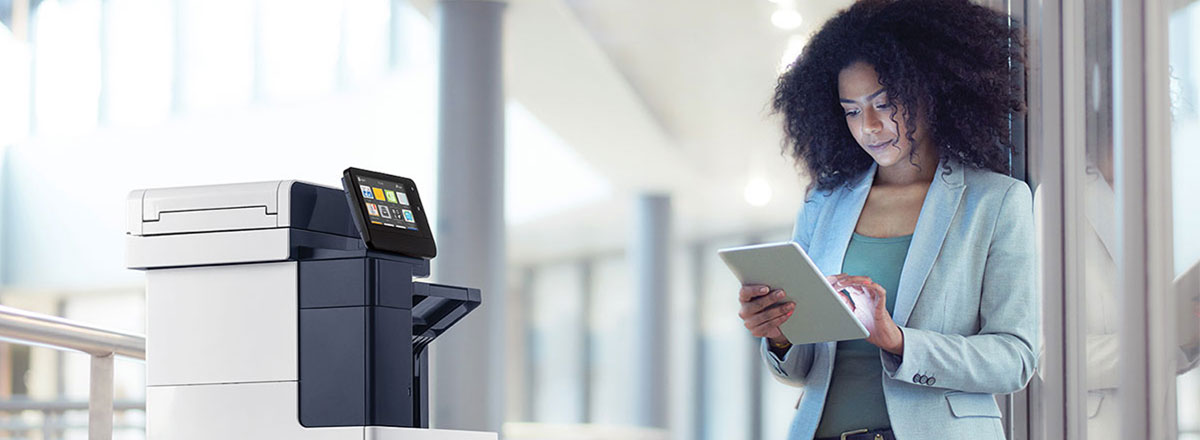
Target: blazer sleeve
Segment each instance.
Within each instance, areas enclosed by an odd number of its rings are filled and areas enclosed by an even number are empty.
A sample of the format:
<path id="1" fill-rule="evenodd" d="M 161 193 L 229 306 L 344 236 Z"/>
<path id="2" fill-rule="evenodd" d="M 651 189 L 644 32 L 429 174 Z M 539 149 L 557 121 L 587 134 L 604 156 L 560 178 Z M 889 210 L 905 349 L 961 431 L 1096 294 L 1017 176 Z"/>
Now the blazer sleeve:
<path id="1" fill-rule="evenodd" d="M 793 345 L 784 355 L 782 359 L 777 356 L 769 350 L 769 341 L 765 338 L 761 338 L 760 349 L 763 359 L 773 376 L 780 382 L 794 386 L 802 386 L 812 365 L 816 344 Z M 816 211 L 818 210 L 818 203 L 814 198 L 818 196 L 811 193 L 798 213 L 793 230 L 793 240 L 797 242 L 805 252 L 810 252 L 810 246 Z"/>
<path id="2" fill-rule="evenodd" d="M 772 353 L 769 349 L 769 341 L 765 338 L 761 338 L 760 349 L 764 360 L 776 380 L 785 384 L 798 387 L 803 386 L 813 362 L 815 350 L 815 344 L 793 345 L 784 355 L 782 359 Z"/>
<path id="3" fill-rule="evenodd" d="M 971 392 L 1000 394 L 1016 392 L 1024 387 L 1035 373 L 1039 341 L 1040 300 L 1035 287 L 1035 253 L 1031 193 L 1025 182 L 1014 182 L 1007 190 L 1000 207 L 985 263 L 979 313 L 981 327 L 977 334 L 968 336 L 948 334 L 918 328 L 903 328 L 904 350 L 902 357 L 881 351 L 885 372 L 890 378 L 910 383 Z"/>

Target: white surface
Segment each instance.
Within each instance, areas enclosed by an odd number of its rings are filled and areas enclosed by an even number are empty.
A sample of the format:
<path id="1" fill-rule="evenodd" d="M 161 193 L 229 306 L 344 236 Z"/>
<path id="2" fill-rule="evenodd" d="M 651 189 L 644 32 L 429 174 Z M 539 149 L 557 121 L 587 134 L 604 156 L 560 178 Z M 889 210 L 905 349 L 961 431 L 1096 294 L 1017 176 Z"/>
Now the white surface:
<path id="1" fill-rule="evenodd" d="M 277 200 L 276 204 L 277 208 L 276 213 L 276 226 L 281 227 L 286 227 L 290 226 L 291 214 L 291 202 L 290 198 L 291 194 L 291 186 L 297 182 L 296 180 L 280 181 L 276 193 Z M 309 183 L 310 185 L 319 186 L 325 185 L 317 185 Z M 341 190 L 340 186 L 338 189 Z"/>
<path id="2" fill-rule="evenodd" d="M 152 270 L 147 272 L 147 382 L 149 386 L 162 385 L 298 380 L 298 294 L 296 261 L 272 263 Z"/>
<path id="3" fill-rule="evenodd" d="M 279 202 L 278 192 L 284 181 L 263 182 L 150 189 L 145 190 L 141 200 L 143 221 L 151 224 L 161 220 L 164 213 L 178 213 L 211 210 L 225 210 L 233 208 L 245 208 L 249 207 L 262 208 L 261 215 L 270 219 L 270 228 L 275 226 L 275 216 Z M 161 227 L 159 233 L 195 232 L 215 229 L 191 229 L 169 230 Z M 147 225 L 143 225 L 144 233 L 151 233 Z"/>
<path id="4" fill-rule="evenodd" d="M 279 439 L 360 440 L 364 439 L 364 427 L 306 429 L 299 424 L 297 386 L 296 382 L 273 382 L 267 383 L 188 386 L 151 386 L 147 388 L 147 438 L 151 440 Z"/>
<path id="5" fill-rule="evenodd" d="M 127 196 L 127 235 L 156 235 L 285 227 L 290 225 L 290 204 L 291 186 L 299 181 L 293 180 L 134 190 Z M 342 191 L 338 188 L 310 184 Z"/>
<path id="6" fill-rule="evenodd" d="M 448 430 L 408 428 L 382 427 L 371 426 L 365 428 L 364 439 L 369 440 L 494 440 L 498 439 L 497 433 L 476 431 Z"/>
<path id="7" fill-rule="evenodd" d="M 718 250 L 719 255 L 743 285 L 760 284 L 769 286 L 773 289 L 783 289 L 796 304 L 795 313 L 781 325 L 780 329 L 790 342 L 794 344 L 848 340 L 866 338 L 868 332 L 828 283 L 824 276 L 797 243 L 788 241 Z"/>
<path id="8" fill-rule="evenodd" d="M 274 228 L 277 224 L 277 215 L 268 213 L 268 206 L 251 206 L 246 207 L 187 211 L 159 212 L 157 221 L 147 221 L 142 223 L 142 232 L 145 236 L 186 233 L 218 231 L 232 231 L 237 230 Z"/>
<path id="9" fill-rule="evenodd" d="M 541 423 L 504 423 L 503 430 L 506 440 L 558 440 L 562 439 L 583 440 L 666 440 L 672 437 L 667 429 L 660 429 L 630 426 L 595 424 L 563 424 Z"/>
<path id="10" fill-rule="evenodd" d="M 298 421 L 298 395 L 296 382 L 269 382 L 265 383 L 188 386 L 153 386 L 147 388 L 147 437 L 151 440 L 211 440 L 216 439 L 281 440 L 497 440 L 497 434 L 486 432 L 380 427 L 304 428 Z"/>
<path id="11" fill-rule="evenodd" d="M 135 235 L 142 235 L 142 228 L 143 222 L 142 218 L 143 200 L 146 190 L 141 189 L 132 191 L 128 194 L 126 204 L 126 234 Z"/>
<path id="12" fill-rule="evenodd" d="M 289 230 L 285 228 L 259 230 L 153 236 L 126 235 L 126 268 L 147 268 L 279 261 L 288 259 L 289 249 Z"/>
<path id="13" fill-rule="evenodd" d="M 277 194 L 281 181 L 258 182 L 147 189 L 143 197 L 143 219 L 149 221 L 157 219 L 159 213 L 166 212 L 252 206 L 265 206 L 270 214 L 277 213 Z"/>

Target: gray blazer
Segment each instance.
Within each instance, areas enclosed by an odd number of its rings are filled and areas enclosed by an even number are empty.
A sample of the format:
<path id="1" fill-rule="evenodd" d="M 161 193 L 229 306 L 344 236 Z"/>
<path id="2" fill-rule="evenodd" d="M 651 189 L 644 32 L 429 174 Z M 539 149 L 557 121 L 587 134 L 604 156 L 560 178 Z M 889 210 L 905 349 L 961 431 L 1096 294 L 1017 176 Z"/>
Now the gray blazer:
<path id="1" fill-rule="evenodd" d="M 1035 259 L 1031 192 L 1025 183 L 997 173 L 967 168 L 956 162 L 943 160 L 926 196 L 900 278 L 893 318 L 903 331 L 905 345 L 903 358 L 881 350 L 882 384 L 891 424 L 898 440 L 945 439 L 1004 439 L 1000 411 L 992 395 L 1021 390 L 1035 373 L 1039 340 L 1040 299 L 1035 289 Z M 875 165 L 855 182 L 829 192 L 814 190 L 798 214 L 793 236 L 825 274 L 840 273 L 846 249 L 874 179 Z M 763 339 L 762 355 L 772 374 L 782 383 L 805 388 L 790 429 L 789 439 L 812 439 L 821 417 L 834 365 L 836 342 L 792 346 L 781 360 L 769 351 Z"/>

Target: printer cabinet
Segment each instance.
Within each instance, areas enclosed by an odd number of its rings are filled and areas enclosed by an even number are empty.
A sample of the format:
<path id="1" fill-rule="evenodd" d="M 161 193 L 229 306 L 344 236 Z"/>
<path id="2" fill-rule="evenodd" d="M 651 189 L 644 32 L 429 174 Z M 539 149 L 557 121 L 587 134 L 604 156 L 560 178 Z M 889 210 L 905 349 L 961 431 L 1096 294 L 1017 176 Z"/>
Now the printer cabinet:
<path id="1" fill-rule="evenodd" d="M 412 268 L 408 263 L 366 257 L 347 259 L 300 261 L 299 268 L 300 315 L 299 320 L 299 371 L 300 423 L 306 427 L 373 426 L 416 427 L 418 408 L 414 408 L 414 358 L 412 339 Z"/>

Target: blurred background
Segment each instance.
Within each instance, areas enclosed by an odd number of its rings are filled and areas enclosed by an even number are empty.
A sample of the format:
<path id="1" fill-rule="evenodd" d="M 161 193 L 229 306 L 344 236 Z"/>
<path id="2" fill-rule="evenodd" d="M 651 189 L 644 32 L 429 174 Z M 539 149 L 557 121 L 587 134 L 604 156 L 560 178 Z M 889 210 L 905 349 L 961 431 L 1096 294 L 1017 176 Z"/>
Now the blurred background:
<path id="1" fill-rule="evenodd" d="M 434 386 L 434 426 L 499 430 L 508 438 L 647 439 L 784 439 L 801 390 L 776 383 L 762 366 L 756 344 L 737 317 L 736 282 L 715 254 L 722 247 L 787 239 L 807 181 L 780 151 L 781 132 L 769 106 L 777 76 L 799 53 L 814 30 L 850 0 L 510 0 L 503 11 L 503 173 L 503 261 L 495 262 L 504 287 L 484 291 L 484 304 L 502 304 L 501 320 L 452 330 L 434 346 L 433 374 L 468 358 L 436 351 L 502 330 L 501 342 L 478 359 L 481 369 L 500 372 L 488 401 L 471 401 L 441 381 Z M 440 8 L 436 0 L 0 0 L 0 304 L 144 334 L 143 274 L 124 267 L 125 197 L 133 189 L 288 179 L 338 186 L 342 170 L 350 165 L 413 178 L 433 219 L 438 216 L 440 182 L 454 177 L 439 175 L 439 130 L 453 130 L 455 120 L 438 120 L 440 80 Z M 1020 148 L 1016 175 L 1039 187 L 1060 192 L 1036 208 L 1050 247 L 1038 242 L 1050 267 L 1083 277 L 1087 271 L 1063 268 L 1083 260 L 1087 251 L 1063 251 L 1061 225 L 1083 220 L 1082 206 L 1069 205 L 1072 191 L 1082 194 L 1086 143 L 1114 142 L 1114 47 L 1083 42 L 1112 41 L 1112 5 L 1070 0 L 1028 6 L 1024 0 L 981 1 L 1030 24 L 1031 122 L 1013 121 Z M 0 342 L 0 438 L 86 438 L 89 356 Z M 1200 77 L 1190 61 L 1200 48 L 1200 9 L 1187 0 L 1169 2 L 1173 161 L 1172 274 L 1184 280 L 1200 258 L 1200 205 L 1192 195 L 1199 186 L 1195 142 Z M 115 438 L 144 439 L 144 364 L 117 360 Z M 1038 406 L 1062 407 L 1065 366 L 1022 398 L 1006 401 L 1006 423 L 1014 438 L 1022 438 Z M 1181 375 L 1178 384 L 1178 438 L 1200 438 L 1200 375 Z M 659 291 L 642 287 L 645 245 L 634 232 L 648 222 L 664 242 Z M 1046 292 L 1048 326 L 1064 327 L 1084 306 L 1062 300 L 1071 277 Z M 1055 80 L 1080 88 L 1054 102 L 1055 85 L 1037 85 L 1047 58 L 1067 73 Z M 1093 410 L 1076 401 L 1067 420 L 1081 423 Z M 1078 136 L 1051 144 L 1056 124 Z M 1075 340 L 1085 337 L 1067 328 L 1046 337 Z M 663 381 L 646 381 L 647 371 L 657 371 Z M 458 408 L 473 420 L 456 420 Z M 1066 53 L 1051 52 L 1063 40 Z M 642 313 L 652 303 L 660 313 Z"/>
<path id="2" fill-rule="evenodd" d="M 826 17 L 850 2 L 602 1 L 518 0 L 505 6 L 504 56 L 506 293 L 485 291 L 485 301 L 507 297 L 514 326 L 505 421 L 560 425 L 590 424 L 621 438 L 640 433 L 629 389 L 642 366 L 632 360 L 637 299 L 627 249 L 637 196 L 664 195 L 670 200 L 670 236 L 669 335 L 661 335 L 670 351 L 670 429 L 674 438 L 780 438 L 800 391 L 775 383 L 758 364 L 756 346 L 737 318 L 736 282 L 714 255 L 717 247 L 788 238 L 804 182 L 779 149 L 780 131 L 768 108 L 776 76 Z M 297 178 L 334 187 L 348 165 L 415 178 L 434 217 L 437 213 L 438 45 L 437 4 L 429 0 L 0 0 L 0 303 L 135 333 L 144 332 L 143 274 L 124 268 L 125 196 L 133 189 Z M 0 342 L 0 438 L 80 438 L 85 435 L 88 356 Z M 117 361 L 117 402 L 117 437 L 142 438 L 143 363 Z"/>

